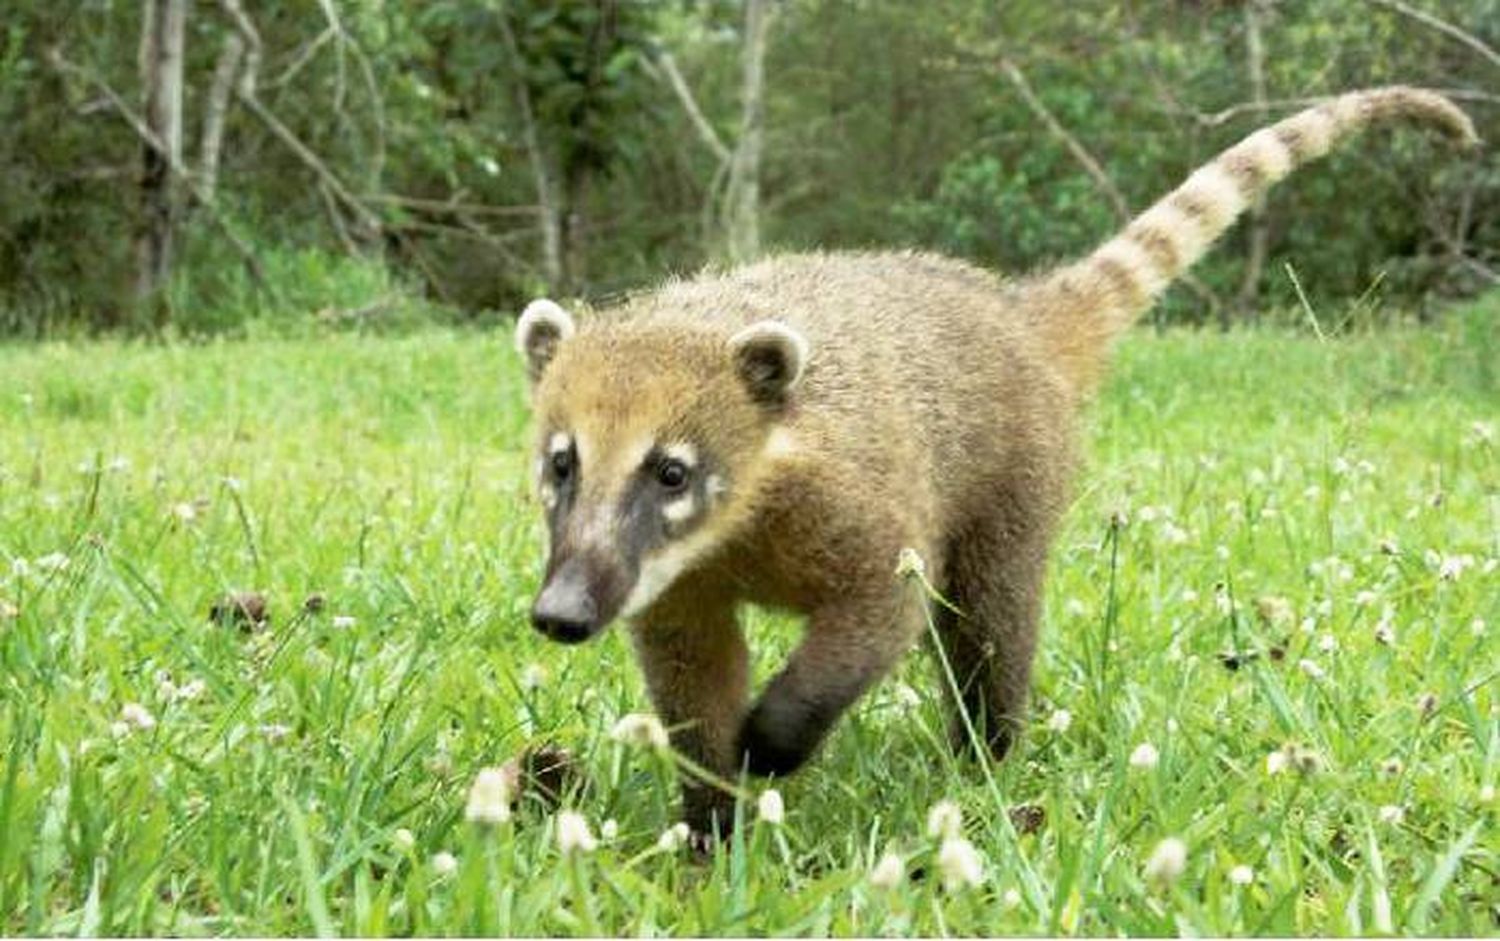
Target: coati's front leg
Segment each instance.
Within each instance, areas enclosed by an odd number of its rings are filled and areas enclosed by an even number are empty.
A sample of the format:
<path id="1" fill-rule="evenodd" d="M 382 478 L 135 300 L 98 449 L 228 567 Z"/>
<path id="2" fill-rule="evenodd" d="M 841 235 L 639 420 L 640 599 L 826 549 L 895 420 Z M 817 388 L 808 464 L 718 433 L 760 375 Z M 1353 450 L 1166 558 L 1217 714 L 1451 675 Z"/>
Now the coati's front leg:
<path id="1" fill-rule="evenodd" d="M 810 615 L 806 635 L 784 669 L 772 680 L 744 721 L 739 740 L 741 759 L 752 774 L 783 776 L 797 769 L 813 754 L 840 715 L 897 662 L 922 629 L 925 604 L 919 593 L 898 583 L 892 573 L 887 588 L 835 603 Z"/>
<path id="2" fill-rule="evenodd" d="M 748 702 L 748 650 L 729 600 L 681 599 L 660 602 L 638 620 L 632 633 L 652 700 L 662 720 L 667 724 L 674 749 L 728 781 L 739 773 L 735 739 Z M 727 835 L 733 823 L 734 798 L 719 788 L 695 780 L 683 779 L 684 820 L 696 835 Z"/>

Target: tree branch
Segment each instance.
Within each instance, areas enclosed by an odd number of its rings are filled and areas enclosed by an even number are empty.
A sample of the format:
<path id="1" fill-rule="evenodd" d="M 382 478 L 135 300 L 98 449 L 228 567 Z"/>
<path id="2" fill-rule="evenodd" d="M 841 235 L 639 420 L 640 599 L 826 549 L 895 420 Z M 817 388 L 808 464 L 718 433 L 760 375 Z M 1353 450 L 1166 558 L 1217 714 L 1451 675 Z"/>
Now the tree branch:
<path id="1" fill-rule="evenodd" d="M 1400 0 L 1367 0 L 1369 2 L 1396 12 L 1439 32 L 1472 49 L 1496 67 L 1500 67 L 1500 54 L 1472 34 L 1434 15 L 1415 8 Z"/>
<path id="2" fill-rule="evenodd" d="M 731 152 L 703 114 L 693 95 L 676 64 L 675 59 L 670 52 L 663 49 L 657 52 L 656 59 L 661 71 L 651 71 L 654 78 L 666 81 L 678 98 L 701 140 L 721 163 L 729 163 L 732 158 Z"/>

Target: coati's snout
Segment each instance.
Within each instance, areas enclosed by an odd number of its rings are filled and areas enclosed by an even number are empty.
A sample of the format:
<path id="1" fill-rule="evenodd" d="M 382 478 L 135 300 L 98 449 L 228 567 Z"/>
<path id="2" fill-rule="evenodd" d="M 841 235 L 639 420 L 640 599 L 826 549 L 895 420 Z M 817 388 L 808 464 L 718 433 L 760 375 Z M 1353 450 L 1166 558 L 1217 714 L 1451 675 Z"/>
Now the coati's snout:
<path id="1" fill-rule="evenodd" d="M 551 639 L 566 644 L 580 643 L 593 637 L 616 615 L 624 597 L 618 586 L 623 581 L 616 568 L 586 554 L 575 554 L 549 564 L 547 575 L 532 608 L 532 621 L 535 628 Z"/>
<path id="2" fill-rule="evenodd" d="M 733 333 L 713 332 L 689 321 L 616 328 L 606 324 L 580 331 L 566 312 L 548 300 L 531 303 L 518 322 L 516 340 L 532 381 L 539 444 L 533 469 L 537 497 L 545 512 L 550 548 L 545 577 L 531 612 L 536 629 L 566 644 L 584 641 L 620 617 L 631 618 L 650 607 L 687 572 L 700 570 L 746 515 L 754 489 L 776 457 L 786 453 L 788 436 L 778 433 L 806 361 L 806 341 L 782 323 L 763 321 Z"/>

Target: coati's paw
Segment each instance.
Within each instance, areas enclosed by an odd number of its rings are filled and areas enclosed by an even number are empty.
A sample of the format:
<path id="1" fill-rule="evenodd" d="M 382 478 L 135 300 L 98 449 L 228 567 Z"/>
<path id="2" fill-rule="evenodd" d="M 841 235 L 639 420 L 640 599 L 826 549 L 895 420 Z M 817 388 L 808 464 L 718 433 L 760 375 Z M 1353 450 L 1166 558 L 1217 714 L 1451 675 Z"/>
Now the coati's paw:
<path id="1" fill-rule="evenodd" d="M 796 770 L 812 755 L 822 737 L 823 727 L 813 727 L 806 717 L 797 711 L 780 708 L 768 701 L 763 701 L 754 707 L 744 721 L 739 738 L 739 749 L 743 764 L 751 774 L 759 776 L 784 776 Z"/>

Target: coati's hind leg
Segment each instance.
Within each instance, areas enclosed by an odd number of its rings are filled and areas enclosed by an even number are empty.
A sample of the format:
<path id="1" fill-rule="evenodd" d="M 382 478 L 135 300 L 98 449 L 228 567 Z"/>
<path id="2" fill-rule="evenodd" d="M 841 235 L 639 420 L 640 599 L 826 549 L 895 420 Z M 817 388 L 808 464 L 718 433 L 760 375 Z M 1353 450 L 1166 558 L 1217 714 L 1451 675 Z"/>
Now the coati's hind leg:
<path id="1" fill-rule="evenodd" d="M 952 710 L 950 731 L 956 751 L 972 751 L 969 723 L 996 760 L 1003 758 L 1022 730 L 1037 632 L 1047 550 L 1046 527 L 999 512 L 971 523 L 951 544 L 947 596 L 960 613 L 939 609 L 936 620 L 940 642 L 959 690 L 956 698 L 946 670 L 937 665 Z"/>
<path id="2" fill-rule="evenodd" d="M 748 650 L 730 600 L 692 598 L 676 592 L 644 613 L 634 626 L 633 636 L 653 704 L 668 728 L 673 748 L 725 780 L 733 780 L 739 771 L 735 743 L 748 702 Z M 728 835 L 733 822 L 733 797 L 710 784 L 683 778 L 684 820 L 697 835 Z"/>

